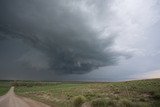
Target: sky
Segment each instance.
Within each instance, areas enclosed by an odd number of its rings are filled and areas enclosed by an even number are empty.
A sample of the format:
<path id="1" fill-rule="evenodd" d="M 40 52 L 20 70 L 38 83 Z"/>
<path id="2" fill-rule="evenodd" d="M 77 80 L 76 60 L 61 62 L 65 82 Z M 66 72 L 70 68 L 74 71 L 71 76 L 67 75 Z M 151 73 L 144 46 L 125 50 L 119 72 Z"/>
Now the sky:
<path id="1" fill-rule="evenodd" d="M 156 78 L 160 78 L 160 10 L 160 0 L 123 0 L 123 2 L 120 0 L 45 0 L 0 0 L 0 79 L 27 80 L 40 80 L 63 81 L 120 81 L 137 79 Z"/>

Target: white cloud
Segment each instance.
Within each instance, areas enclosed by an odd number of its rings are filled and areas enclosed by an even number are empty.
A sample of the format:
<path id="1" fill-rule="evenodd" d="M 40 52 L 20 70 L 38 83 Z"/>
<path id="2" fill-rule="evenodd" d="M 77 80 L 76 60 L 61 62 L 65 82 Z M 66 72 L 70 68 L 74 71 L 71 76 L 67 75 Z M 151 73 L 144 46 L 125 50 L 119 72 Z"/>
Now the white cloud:
<path id="1" fill-rule="evenodd" d="M 138 53 L 136 54 L 142 53 L 142 49 L 144 51 L 146 47 L 141 47 L 142 44 L 145 44 L 146 40 L 149 39 L 147 35 L 144 34 L 153 26 L 153 25 L 159 21 L 160 17 L 159 5 L 157 0 L 124 0 L 123 2 L 120 0 L 115 0 L 112 5 L 110 9 L 110 10 L 112 14 L 112 18 L 109 22 L 107 26 L 106 31 L 110 32 L 110 34 L 114 34 L 118 35 L 114 47 L 115 50 L 124 51 L 128 52 L 129 51 L 133 52 L 134 49 L 136 51 L 133 53 Z"/>

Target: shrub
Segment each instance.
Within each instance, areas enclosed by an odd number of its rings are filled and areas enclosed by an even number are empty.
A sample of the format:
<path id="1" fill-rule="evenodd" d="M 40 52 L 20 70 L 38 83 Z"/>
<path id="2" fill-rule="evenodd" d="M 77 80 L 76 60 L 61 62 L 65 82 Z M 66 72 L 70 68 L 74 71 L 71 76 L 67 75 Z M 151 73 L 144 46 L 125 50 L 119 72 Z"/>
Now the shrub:
<path id="1" fill-rule="evenodd" d="M 139 101 L 144 102 L 147 100 L 144 98 L 140 98 Z"/>
<path id="2" fill-rule="evenodd" d="M 91 106 L 94 107 L 107 107 L 107 100 L 105 99 L 95 99 L 97 100 L 93 100 L 91 103 Z"/>
<path id="3" fill-rule="evenodd" d="M 91 102 L 91 106 L 94 107 L 118 107 L 116 106 L 117 102 L 118 101 L 113 100 L 103 99 L 95 99 L 97 100 L 94 100 Z"/>
<path id="4" fill-rule="evenodd" d="M 156 92 L 152 95 L 152 98 L 155 100 L 160 100 L 160 93 Z"/>
<path id="5" fill-rule="evenodd" d="M 87 93 L 84 95 L 87 99 L 91 100 L 93 98 L 97 96 L 93 93 Z"/>
<path id="6" fill-rule="evenodd" d="M 118 102 L 114 100 L 109 100 L 107 103 L 108 106 L 106 107 L 117 107 L 117 104 Z"/>
<path id="7" fill-rule="evenodd" d="M 77 96 L 75 97 L 73 102 L 74 106 L 75 107 L 81 107 L 81 106 L 86 100 L 86 98 L 84 96 L 80 95 L 81 96 Z"/>
<path id="8" fill-rule="evenodd" d="M 120 101 L 120 107 L 135 107 L 133 103 L 129 100 L 125 99 L 124 99 Z"/>

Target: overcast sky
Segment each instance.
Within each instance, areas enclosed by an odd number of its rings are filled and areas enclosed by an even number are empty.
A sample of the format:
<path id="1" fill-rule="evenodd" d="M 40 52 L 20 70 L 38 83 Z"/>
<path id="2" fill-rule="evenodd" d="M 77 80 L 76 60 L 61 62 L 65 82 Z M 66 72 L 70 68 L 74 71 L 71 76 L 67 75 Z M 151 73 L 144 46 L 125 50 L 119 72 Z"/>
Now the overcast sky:
<path id="1" fill-rule="evenodd" d="M 150 78 L 160 78 L 160 10 L 160 0 L 122 0 L 97 0 L 21 0 L 0 0 L 0 79 L 21 79 L 44 80 L 69 80 L 104 81 L 115 81 Z"/>

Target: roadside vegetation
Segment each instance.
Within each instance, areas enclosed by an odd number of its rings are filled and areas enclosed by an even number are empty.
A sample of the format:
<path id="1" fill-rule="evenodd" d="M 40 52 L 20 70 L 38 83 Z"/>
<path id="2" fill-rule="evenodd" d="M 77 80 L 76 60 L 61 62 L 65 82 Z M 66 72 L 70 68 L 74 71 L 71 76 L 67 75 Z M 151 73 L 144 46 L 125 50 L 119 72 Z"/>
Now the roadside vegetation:
<path id="1" fill-rule="evenodd" d="M 11 85 L 9 81 L 0 81 L 0 96 L 1 96 L 7 93 L 10 88 Z"/>
<path id="2" fill-rule="evenodd" d="M 71 83 L 63 82 L 30 82 L 18 81 L 12 85 L 16 86 L 15 90 L 16 94 L 34 99 L 45 103 L 53 106 L 54 107 L 160 107 L 160 79 L 153 79 L 151 80 L 140 80 L 123 82 L 119 82 L 93 83 L 85 83 L 75 82 Z"/>

